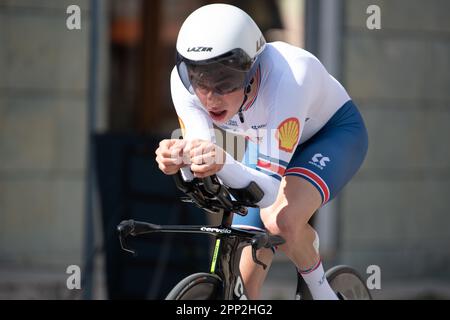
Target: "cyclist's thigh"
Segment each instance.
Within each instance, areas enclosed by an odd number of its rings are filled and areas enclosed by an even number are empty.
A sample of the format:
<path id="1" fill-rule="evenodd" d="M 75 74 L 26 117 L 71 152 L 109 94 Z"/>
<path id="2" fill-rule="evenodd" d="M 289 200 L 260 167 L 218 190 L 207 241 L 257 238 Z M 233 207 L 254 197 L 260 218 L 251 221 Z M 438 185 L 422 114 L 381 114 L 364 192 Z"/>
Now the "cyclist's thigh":
<path id="1" fill-rule="evenodd" d="M 368 144 L 367 131 L 362 118 L 357 108 L 351 100 L 341 107 L 326 124 L 326 125 L 307 141 L 298 146 L 285 172 L 284 176 L 296 176 L 307 180 L 318 190 L 321 195 L 323 204 L 334 198 L 339 192 L 351 179 L 361 166 L 367 152 Z"/>

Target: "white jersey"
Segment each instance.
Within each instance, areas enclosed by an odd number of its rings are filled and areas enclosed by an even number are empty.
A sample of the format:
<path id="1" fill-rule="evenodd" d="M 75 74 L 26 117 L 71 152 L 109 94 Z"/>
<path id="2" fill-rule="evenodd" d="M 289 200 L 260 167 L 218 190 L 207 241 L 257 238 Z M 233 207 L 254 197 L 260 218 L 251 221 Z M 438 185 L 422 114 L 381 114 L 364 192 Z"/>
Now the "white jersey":
<path id="1" fill-rule="evenodd" d="M 298 144 L 305 142 L 321 129 L 333 115 L 350 97 L 340 83 L 331 76 L 317 58 L 307 51 L 283 42 L 274 42 L 267 44 L 260 57 L 260 63 L 255 76 L 255 82 L 252 86 L 257 92 L 254 98 L 246 102 L 243 108 L 244 121 L 242 124 L 237 114 L 225 124 L 214 123 L 198 98 L 187 91 L 174 68 L 171 75 L 171 92 L 176 111 L 184 130 L 184 139 L 201 139 L 215 142 L 213 123 L 226 131 L 241 135 L 258 144 L 258 160 L 256 169 L 250 168 L 237 161 L 228 153 L 223 169 L 216 174 L 225 184 L 233 188 L 242 188 L 247 186 L 251 181 L 255 181 L 264 191 L 264 197 L 258 205 L 263 208 L 271 205 L 276 199 L 281 178 Z"/>

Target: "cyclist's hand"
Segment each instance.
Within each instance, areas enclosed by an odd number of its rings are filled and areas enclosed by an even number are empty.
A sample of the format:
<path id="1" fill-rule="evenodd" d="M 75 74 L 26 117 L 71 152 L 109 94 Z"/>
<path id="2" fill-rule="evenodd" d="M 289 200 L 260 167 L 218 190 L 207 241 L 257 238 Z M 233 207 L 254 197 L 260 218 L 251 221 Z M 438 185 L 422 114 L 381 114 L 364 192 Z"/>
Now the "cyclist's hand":
<path id="1" fill-rule="evenodd" d="M 224 150 L 213 143 L 209 141 L 201 140 L 192 140 L 187 142 L 186 146 L 184 148 L 183 153 L 185 157 L 189 156 L 191 170 L 196 178 L 202 178 L 210 176 L 216 173 L 222 169 L 224 164 L 226 154 Z"/>
<path id="2" fill-rule="evenodd" d="M 161 171 L 168 175 L 176 174 L 180 168 L 186 165 L 183 161 L 183 149 L 186 145 L 186 141 L 181 139 L 165 139 L 160 142 L 159 147 L 156 151 L 156 160 Z"/>

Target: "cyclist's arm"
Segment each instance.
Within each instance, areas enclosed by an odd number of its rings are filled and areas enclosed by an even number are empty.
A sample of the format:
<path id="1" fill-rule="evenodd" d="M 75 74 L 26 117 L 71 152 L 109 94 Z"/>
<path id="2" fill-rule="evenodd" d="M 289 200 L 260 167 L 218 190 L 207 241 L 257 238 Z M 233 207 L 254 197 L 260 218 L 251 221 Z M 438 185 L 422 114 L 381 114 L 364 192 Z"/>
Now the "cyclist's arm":
<path id="1" fill-rule="evenodd" d="M 258 184 L 264 193 L 264 197 L 258 204 L 261 208 L 269 206 L 275 201 L 276 194 L 274 194 L 273 190 L 278 190 L 280 182 L 263 173 L 244 165 L 238 161 L 237 161 L 230 155 L 226 152 L 226 160 L 222 169 L 217 174 L 224 184 L 232 188 L 243 188 L 253 181 Z"/>
<path id="2" fill-rule="evenodd" d="M 195 97 L 193 96 L 186 90 L 178 76 L 176 68 L 173 68 L 171 75 L 171 95 L 173 101 L 183 134 L 183 138 L 189 140 L 200 139 L 215 142 L 215 138 L 212 121 L 206 111 L 196 105 L 194 101 Z"/>

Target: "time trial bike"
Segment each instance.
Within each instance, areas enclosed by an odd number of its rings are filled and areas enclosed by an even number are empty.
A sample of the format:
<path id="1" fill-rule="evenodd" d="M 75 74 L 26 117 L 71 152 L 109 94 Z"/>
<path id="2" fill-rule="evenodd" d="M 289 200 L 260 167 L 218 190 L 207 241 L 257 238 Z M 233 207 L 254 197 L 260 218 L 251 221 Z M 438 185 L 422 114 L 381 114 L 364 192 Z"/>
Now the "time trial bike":
<path id="1" fill-rule="evenodd" d="M 257 251 L 262 248 L 270 248 L 278 246 L 286 242 L 281 236 L 269 234 L 267 231 L 238 228 L 232 226 L 233 214 L 247 215 L 247 207 L 257 207 L 257 203 L 263 198 L 264 194 L 262 190 L 255 182 L 251 182 L 246 188 L 240 189 L 230 188 L 221 183 L 215 175 L 205 178 L 199 178 L 185 179 L 186 175 L 179 172 L 173 176 L 177 188 L 187 195 L 181 201 L 193 203 L 206 212 L 222 215 L 221 224 L 216 226 L 204 225 L 159 225 L 141 221 L 129 220 L 122 221 L 117 227 L 121 246 L 125 251 L 135 254 L 134 250 L 128 246 L 126 241 L 129 236 L 137 236 L 150 233 L 199 233 L 212 235 L 215 239 L 211 263 L 209 272 L 202 272 L 193 274 L 183 279 L 171 290 L 165 299 L 172 300 L 238 300 L 247 299 L 247 293 L 239 269 L 239 263 L 243 247 L 252 246 L 252 255 L 254 262 L 262 267 L 267 268 L 265 264 L 257 259 Z M 331 287 L 337 294 L 339 298 L 349 300 L 372 299 L 370 292 L 362 278 L 354 268 L 348 266 L 340 265 L 332 268 L 325 273 Z M 308 300 L 313 299 L 302 277 L 297 273 L 297 286 L 295 300 Z"/>

